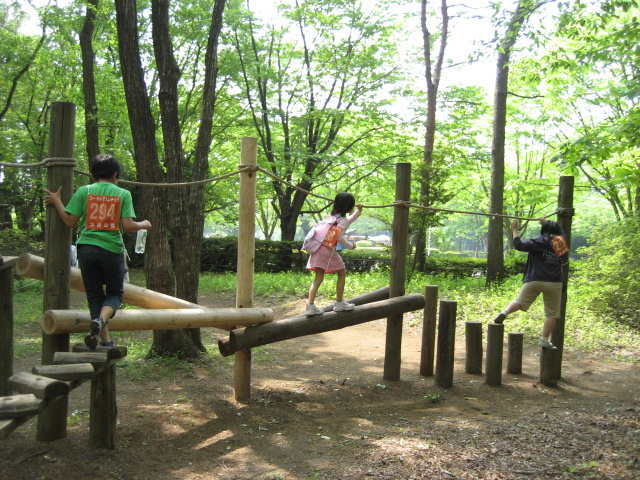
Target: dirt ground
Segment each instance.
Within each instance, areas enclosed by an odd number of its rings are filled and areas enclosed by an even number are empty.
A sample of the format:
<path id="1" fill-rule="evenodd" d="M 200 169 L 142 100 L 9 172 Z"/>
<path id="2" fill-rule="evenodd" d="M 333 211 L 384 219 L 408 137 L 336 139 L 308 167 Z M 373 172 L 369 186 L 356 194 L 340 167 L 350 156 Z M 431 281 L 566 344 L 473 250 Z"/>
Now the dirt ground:
<path id="1" fill-rule="evenodd" d="M 88 414 L 89 386 L 85 384 L 70 395 L 69 411 L 74 413 L 65 439 L 52 442 L 37 442 L 35 418 L 0 442 L 0 479 L 14 480 L 93 479 L 133 480 L 160 479 L 200 480 L 227 479 L 290 480 L 307 479 L 373 480 L 394 479 L 640 479 L 640 366 L 565 350 L 561 381 L 556 389 L 539 385 L 539 348 L 525 345 L 522 375 L 504 375 L 501 387 L 485 386 L 484 376 L 464 374 L 464 338 L 458 334 L 453 388 L 447 390 L 436 386 L 433 378 L 419 376 L 421 329 L 408 319 L 403 332 L 401 381 L 383 381 L 385 321 L 377 321 L 332 332 L 285 341 L 254 350 L 252 366 L 252 400 L 246 404 L 234 401 L 232 359 L 215 359 L 210 363 L 194 363 L 187 374 L 130 380 L 118 378 L 118 416 L 115 451 L 91 449 L 88 444 Z M 273 307 L 279 319 L 302 311 L 304 301 L 288 302 L 275 298 L 255 300 L 254 305 Z M 233 306 L 232 299 L 202 299 L 201 304 L 209 306 Z M 216 339 L 224 337 L 224 332 L 216 331 L 205 338 L 212 351 L 217 352 Z M 40 362 L 37 357 L 19 361 L 16 372 Z"/>

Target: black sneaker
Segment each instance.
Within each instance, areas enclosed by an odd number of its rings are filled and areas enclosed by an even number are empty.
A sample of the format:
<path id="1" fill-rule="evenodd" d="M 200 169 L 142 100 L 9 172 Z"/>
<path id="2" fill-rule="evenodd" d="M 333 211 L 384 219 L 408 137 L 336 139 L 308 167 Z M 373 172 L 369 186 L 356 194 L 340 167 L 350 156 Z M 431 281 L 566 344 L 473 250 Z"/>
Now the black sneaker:
<path id="1" fill-rule="evenodd" d="M 502 312 L 493 320 L 493 323 L 499 324 L 503 324 L 503 323 L 506 318 L 506 314 Z"/>
<path id="2" fill-rule="evenodd" d="M 93 319 L 90 324 L 90 332 L 94 335 L 99 335 L 104 327 L 104 322 L 102 318 L 103 317 L 98 317 L 94 319 Z"/>
<path id="3" fill-rule="evenodd" d="M 87 347 L 92 350 L 95 350 L 98 345 L 99 341 L 97 336 L 92 334 L 87 334 L 84 339 L 84 342 Z"/>

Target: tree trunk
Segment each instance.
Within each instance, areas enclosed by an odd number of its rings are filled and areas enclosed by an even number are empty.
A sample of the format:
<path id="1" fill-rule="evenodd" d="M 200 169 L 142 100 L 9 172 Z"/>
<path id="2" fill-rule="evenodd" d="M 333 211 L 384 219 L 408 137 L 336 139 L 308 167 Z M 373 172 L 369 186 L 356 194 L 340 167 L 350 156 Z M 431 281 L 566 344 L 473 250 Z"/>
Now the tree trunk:
<path id="1" fill-rule="evenodd" d="M 119 53 L 126 99 L 134 146 L 134 157 L 139 179 L 144 182 L 164 183 L 165 179 L 159 160 L 155 135 L 156 129 L 145 82 L 139 48 L 137 25 L 137 10 L 135 0 L 115 0 Z M 174 296 L 175 284 L 167 233 L 167 200 L 166 189 L 146 187 L 142 189 L 143 207 L 137 212 L 138 216 L 149 219 L 153 227 L 149 232 L 145 257 L 146 284 L 149 289 Z"/>
<path id="2" fill-rule="evenodd" d="M 98 6 L 99 0 L 88 0 L 84 24 L 80 36 L 80 43 L 82 58 L 83 86 L 86 140 L 86 148 L 89 162 L 93 158 L 100 153 L 98 118 L 98 107 L 96 97 L 94 69 L 95 57 L 92 40 L 95 25 L 96 11 Z"/>
<path id="3" fill-rule="evenodd" d="M 530 0 L 519 0 L 498 49 L 497 71 L 494 101 L 494 111 L 491 158 L 491 170 L 490 213 L 502 214 L 504 209 L 504 199 L 503 195 L 504 181 L 505 135 L 509 68 L 508 64 L 510 59 L 511 50 L 515 43 L 526 18 L 535 8 Z M 488 249 L 487 258 L 487 287 L 495 280 L 501 281 L 504 276 L 503 238 L 502 217 L 489 217 Z"/>
<path id="4" fill-rule="evenodd" d="M 426 14 L 427 0 L 421 0 L 421 21 L 423 37 L 423 50 L 425 61 L 425 77 L 427 85 L 427 113 L 425 139 L 424 154 L 423 160 L 426 168 L 425 172 L 430 172 L 433 162 L 433 153 L 435 138 L 437 103 L 437 97 L 448 34 L 448 8 L 446 0 L 441 0 L 442 29 L 439 53 L 434 65 L 431 56 L 431 34 L 428 29 L 426 21 Z M 420 211 L 416 215 L 418 219 L 418 225 L 416 230 L 415 259 L 417 270 L 425 272 L 426 260 L 426 236 L 429 223 L 429 217 L 433 217 L 432 213 L 425 211 Z M 420 177 L 420 193 L 419 204 L 429 206 L 433 203 L 432 192 L 432 175 L 428 174 Z"/>

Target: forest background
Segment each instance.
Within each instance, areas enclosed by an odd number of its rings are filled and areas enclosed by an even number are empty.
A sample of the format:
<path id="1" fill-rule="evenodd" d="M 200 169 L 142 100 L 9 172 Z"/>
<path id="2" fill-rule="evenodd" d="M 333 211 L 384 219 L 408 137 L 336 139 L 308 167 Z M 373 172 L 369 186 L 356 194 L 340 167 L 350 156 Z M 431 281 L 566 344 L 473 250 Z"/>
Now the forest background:
<path id="1" fill-rule="evenodd" d="M 92 0 L 38 3 L 36 23 L 30 1 L 16 1 L 0 4 L 0 120 L 3 134 L 0 138 L 0 204 L 4 205 L 6 231 L 22 235 L 26 245 L 43 233 L 45 214 L 41 191 L 47 176 L 43 168 L 9 168 L 6 164 L 31 164 L 47 157 L 50 104 L 54 101 L 70 101 L 79 106 L 75 148 L 79 171 L 88 171 L 88 160 L 100 151 L 111 151 L 124 164 L 124 179 L 152 183 L 200 182 L 184 188 L 131 187 L 138 216 L 152 221 L 145 260 L 146 284 L 152 289 L 196 302 L 203 236 L 235 234 L 238 178 L 203 182 L 238 169 L 240 138 L 258 137 L 258 164 L 283 182 L 262 175 L 258 185 L 257 226 L 265 239 L 296 240 L 331 206 L 324 198 L 346 190 L 366 205 L 388 204 L 394 199 L 396 162 L 413 163 L 413 202 L 438 210 L 411 212 L 412 246 L 418 270 L 425 267 L 419 256 L 451 254 L 488 257 L 487 283 L 504 276 L 503 259 L 511 244 L 509 218 L 449 213 L 449 209 L 533 218 L 555 213 L 559 176 L 574 175 L 576 212 L 572 227 L 572 246 L 576 263 L 575 283 L 585 285 L 581 298 L 595 313 L 637 329 L 637 279 L 639 186 L 638 163 L 638 2 L 630 0 L 474 2 L 470 5 L 435 2 L 326 0 L 286 2 Z M 187 344 L 202 349 L 197 331 L 154 332 L 154 351 L 188 351 Z M 393 209 L 366 209 L 354 233 L 364 236 L 389 231 Z M 89 181 L 85 175 L 77 174 L 76 186 Z M 525 234 L 536 235 L 524 221 Z"/>

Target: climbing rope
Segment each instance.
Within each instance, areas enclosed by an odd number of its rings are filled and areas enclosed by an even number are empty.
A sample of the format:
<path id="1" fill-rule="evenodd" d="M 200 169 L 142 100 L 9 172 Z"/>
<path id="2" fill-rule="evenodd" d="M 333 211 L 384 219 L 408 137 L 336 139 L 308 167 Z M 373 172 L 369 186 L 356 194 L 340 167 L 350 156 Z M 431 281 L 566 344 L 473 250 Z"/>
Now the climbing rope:
<path id="1" fill-rule="evenodd" d="M 243 173 L 261 172 L 277 181 L 309 196 L 321 199 L 329 202 L 333 202 L 332 198 L 316 194 L 300 187 L 279 177 L 273 173 L 257 165 L 239 165 L 238 170 L 215 177 L 196 181 L 172 183 L 161 183 L 143 182 L 120 179 L 118 181 L 123 184 L 157 188 L 180 187 L 205 184 L 219 181 Z M 467 211 L 425 206 L 407 201 L 397 200 L 390 204 L 376 205 L 363 205 L 368 209 L 398 207 L 413 208 L 435 212 L 455 213 L 493 217 L 508 218 L 527 221 L 535 221 L 539 218 L 531 218 L 505 214 Z M 26 168 L 60 166 L 76 166 L 77 162 L 75 158 L 57 157 L 44 158 L 40 163 L 27 164 L 15 163 L 0 163 L 0 167 L 21 168 Z M 89 173 L 74 168 L 75 173 L 89 177 Z M 547 218 L 561 212 L 555 211 L 541 218 Z"/>

